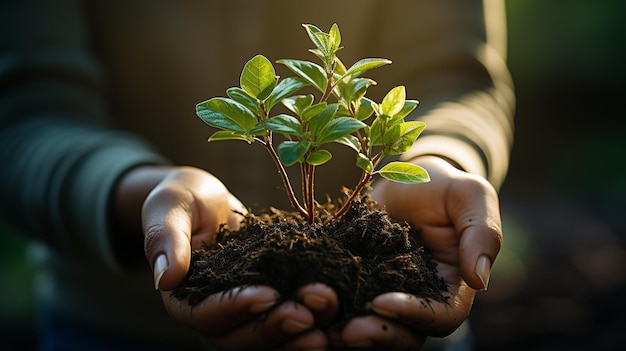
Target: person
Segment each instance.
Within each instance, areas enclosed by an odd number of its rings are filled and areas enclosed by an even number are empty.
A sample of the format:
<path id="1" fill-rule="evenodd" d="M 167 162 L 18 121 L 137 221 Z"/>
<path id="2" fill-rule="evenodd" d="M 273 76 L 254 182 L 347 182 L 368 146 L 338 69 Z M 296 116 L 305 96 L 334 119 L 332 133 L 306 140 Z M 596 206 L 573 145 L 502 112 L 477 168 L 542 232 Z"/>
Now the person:
<path id="1" fill-rule="evenodd" d="M 456 330 L 468 316 L 476 291 L 485 290 L 502 240 L 497 190 L 505 179 L 512 140 L 514 96 L 512 83 L 505 62 L 504 1 L 380 1 L 340 2 L 325 0 L 297 4 L 284 0 L 249 2 L 233 0 L 165 2 L 4 0 L 0 9 L 0 180 L 0 208 L 2 219 L 32 239 L 41 273 L 37 283 L 39 345 L 42 350 L 107 349 L 193 349 L 204 346 L 231 350 L 356 348 L 393 350 L 420 348 L 429 336 L 444 337 Z M 432 183 L 411 186 L 377 180 L 371 194 L 393 216 L 421 229 L 424 242 L 433 253 L 439 273 L 449 286 L 450 304 L 428 303 L 403 293 L 386 293 L 370 301 L 374 315 L 356 318 L 339 330 L 329 326 L 339 304 L 331 288 L 320 283 L 301 287 L 294 301 L 282 301 L 275 290 L 267 286 L 249 286 L 209 297 L 193 308 L 169 294 L 184 278 L 189 266 L 191 250 L 204 241 L 210 242 L 222 222 L 234 228 L 247 208 L 284 207 L 287 199 L 279 199 L 280 181 L 263 149 L 236 142 L 205 144 L 211 132 L 193 112 L 196 102 L 224 94 L 225 88 L 235 85 L 246 60 L 260 52 L 274 60 L 296 56 L 311 47 L 300 24 L 309 22 L 325 29 L 335 22 L 341 27 L 343 48 L 339 54 L 345 63 L 365 57 L 389 57 L 394 63 L 371 74 L 379 86 L 370 88 L 374 98 L 396 85 L 405 84 L 409 97 L 422 101 L 411 117 L 425 121 L 428 128 L 403 159 L 422 165 L 431 173 Z M 354 167 L 353 156 L 336 155 L 332 172 L 320 172 L 318 193 L 334 193 L 352 175 L 340 167 Z"/>

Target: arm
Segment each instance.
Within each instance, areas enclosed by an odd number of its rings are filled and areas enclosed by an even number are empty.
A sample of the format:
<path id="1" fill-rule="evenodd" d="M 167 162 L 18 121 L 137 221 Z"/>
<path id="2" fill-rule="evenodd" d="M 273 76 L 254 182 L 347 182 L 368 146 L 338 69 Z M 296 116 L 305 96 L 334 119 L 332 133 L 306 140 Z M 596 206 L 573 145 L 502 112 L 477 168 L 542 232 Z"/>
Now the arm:
<path id="1" fill-rule="evenodd" d="M 1 214 L 3 218 L 25 233 L 41 240 L 70 257 L 103 262 L 115 268 L 121 264 L 115 247 L 109 220 L 109 202 L 111 192 L 121 174 L 140 164 L 162 164 L 168 162 L 140 140 L 125 133 L 107 130 L 107 118 L 102 89 L 103 78 L 96 61 L 89 51 L 87 34 L 78 2 L 65 0 L 52 3 L 41 1 L 3 2 L 0 11 L 1 34 L 0 71 L 0 160 L 3 166 L 0 172 Z"/>
<path id="2" fill-rule="evenodd" d="M 378 296 L 372 302 L 372 309 L 378 314 L 353 320 L 339 333 L 332 336 L 337 343 L 389 349 L 402 349 L 421 346 L 427 336 L 443 337 L 456 330 L 469 314 L 476 292 L 487 288 L 491 269 L 502 243 L 502 233 L 497 192 L 506 174 L 512 137 L 512 114 L 514 103 L 511 81 L 504 62 L 503 3 L 494 1 L 441 1 L 427 2 L 420 15 L 401 7 L 396 8 L 409 14 L 389 13 L 398 23 L 406 23 L 403 17 L 416 16 L 415 22 L 425 25 L 401 40 L 394 40 L 381 46 L 405 45 L 395 51 L 407 54 L 393 62 L 404 66 L 397 70 L 409 76 L 407 90 L 419 97 L 421 104 L 412 117 L 426 122 L 426 131 L 402 158 L 425 167 L 433 179 L 429 184 L 407 185 L 378 179 L 373 185 L 372 197 L 386 208 L 390 215 L 421 230 L 421 238 L 432 252 L 440 275 L 449 286 L 449 304 L 424 301 L 403 293 L 389 293 Z M 394 81 L 406 81 L 405 77 L 393 77 Z M 407 58 L 413 50 L 419 53 Z"/>
<path id="3" fill-rule="evenodd" d="M 419 99 L 421 103 L 408 119 L 418 119 L 426 123 L 426 129 L 418 139 L 413 148 L 402 156 L 405 161 L 421 155 L 436 155 L 449 161 L 459 168 L 487 179 L 496 189 L 500 187 L 506 175 L 513 135 L 513 114 L 515 102 L 512 82 L 506 63 L 506 34 L 504 1 L 486 1 L 476 0 L 464 1 L 444 0 L 404 2 L 404 6 L 384 6 L 387 11 L 377 11 L 385 14 L 382 32 L 374 37 L 375 47 L 382 53 L 397 53 L 392 58 L 394 62 L 384 79 L 392 83 L 405 82 L 409 96 Z M 394 33 L 399 37 L 395 40 L 384 40 L 393 37 Z M 390 86 L 381 79 L 379 85 Z M 407 23 L 415 24 L 405 29 Z"/>

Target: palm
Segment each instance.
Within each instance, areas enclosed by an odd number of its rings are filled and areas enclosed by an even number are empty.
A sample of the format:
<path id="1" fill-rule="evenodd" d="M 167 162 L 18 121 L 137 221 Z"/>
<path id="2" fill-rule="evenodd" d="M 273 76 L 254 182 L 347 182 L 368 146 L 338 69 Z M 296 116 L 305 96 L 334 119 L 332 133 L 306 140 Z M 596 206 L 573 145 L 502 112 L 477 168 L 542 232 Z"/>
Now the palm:
<path id="1" fill-rule="evenodd" d="M 486 287 L 475 271 L 476 263 L 481 255 L 487 255 L 492 263 L 500 248 L 501 240 L 498 198 L 494 189 L 483 179 L 456 169 L 443 160 L 432 157 L 423 157 L 419 163 L 429 171 L 432 181 L 426 184 L 411 185 L 382 181 L 375 185 L 372 195 L 388 212 L 393 218 L 406 221 L 411 225 L 421 230 L 421 239 L 432 252 L 439 274 L 448 283 L 450 299 L 447 304 L 429 303 L 429 308 L 424 308 L 419 299 L 409 298 L 404 294 L 392 293 L 379 296 L 373 302 L 374 307 L 397 318 L 400 322 L 410 325 L 412 329 L 430 335 L 446 335 L 455 330 L 467 316 L 473 302 L 475 291 Z"/>

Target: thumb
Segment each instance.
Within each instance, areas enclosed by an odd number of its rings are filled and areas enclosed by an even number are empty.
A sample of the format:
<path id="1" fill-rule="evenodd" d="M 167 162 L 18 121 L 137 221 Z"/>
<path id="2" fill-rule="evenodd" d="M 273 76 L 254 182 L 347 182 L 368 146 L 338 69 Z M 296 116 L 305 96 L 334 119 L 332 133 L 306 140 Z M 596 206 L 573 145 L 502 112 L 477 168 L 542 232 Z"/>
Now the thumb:
<path id="1" fill-rule="evenodd" d="M 147 259 L 153 269 L 155 289 L 171 290 L 180 284 L 186 275 L 189 268 L 191 253 L 190 241 L 192 229 L 192 210 L 193 196 L 188 192 L 174 186 L 160 185 L 155 188 L 148 196 L 145 201 L 143 207 L 144 250 Z"/>
<path id="2" fill-rule="evenodd" d="M 448 194 L 455 194 L 453 201 L 449 201 L 450 206 L 449 213 L 459 236 L 459 256 L 461 273 L 464 279 L 470 287 L 479 290 L 487 290 L 491 268 L 502 245 L 502 234 L 498 195 L 494 188 L 485 180 L 477 176 L 469 175 L 464 180 L 452 186 L 458 189 L 453 189 Z"/>

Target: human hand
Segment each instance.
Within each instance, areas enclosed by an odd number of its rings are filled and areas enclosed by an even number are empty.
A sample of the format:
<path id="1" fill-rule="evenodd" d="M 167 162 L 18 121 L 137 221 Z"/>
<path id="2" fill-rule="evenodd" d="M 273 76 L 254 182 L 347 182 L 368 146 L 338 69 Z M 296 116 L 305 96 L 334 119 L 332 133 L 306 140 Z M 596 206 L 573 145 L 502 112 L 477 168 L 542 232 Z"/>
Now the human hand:
<path id="1" fill-rule="evenodd" d="M 272 349 L 283 350 L 324 348 L 329 341 L 319 328 L 328 324 L 338 309 L 337 297 L 331 289 L 321 284 L 312 284 L 299 289 L 296 301 L 281 301 L 277 291 L 267 286 L 256 286 L 242 287 L 210 296 L 194 307 L 172 296 L 169 291 L 179 285 L 186 275 L 190 264 L 191 251 L 200 247 L 205 243 L 214 243 L 220 225 L 225 223 L 231 228 L 237 228 L 246 210 L 218 179 L 206 172 L 195 168 L 173 168 L 147 196 L 143 206 L 143 225 L 145 236 L 145 255 L 153 266 L 155 287 L 160 290 L 164 305 L 171 317 L 197 331 L 209 345 L 230 350 L 261 350 Z"/>
<path id="2" fill-rule="evenodd" d="M 421 239 L 431 251 L 439 274 L 448 285 L 449 301 L 445 303 L 424 300 L 408 294 L 396 292 L 383 294 L 372 300 L 371 307 L 377 314 L 353 319 L 340 331 L 331 336 L 334 343 L 353 346 L 361 345 L 365 349 L 417 349 L 423 344 L 427 336 L 443 337 L 453 332 L 468 316 L 477 290 L 483 290 L 487 288 L 491 267 L 501 247 L 502 237 L 498 197 L 494 188 L 482 178 L 459 170 L 440 158 L 429 156 L 413 160 L 430 172 L 431 182 L 426 184 L 410 185 L 382 180 L 375 184 L 372 197 L 387 209 L 388 213 L 397 220 L 402 220 L 421 230 Z"/>

